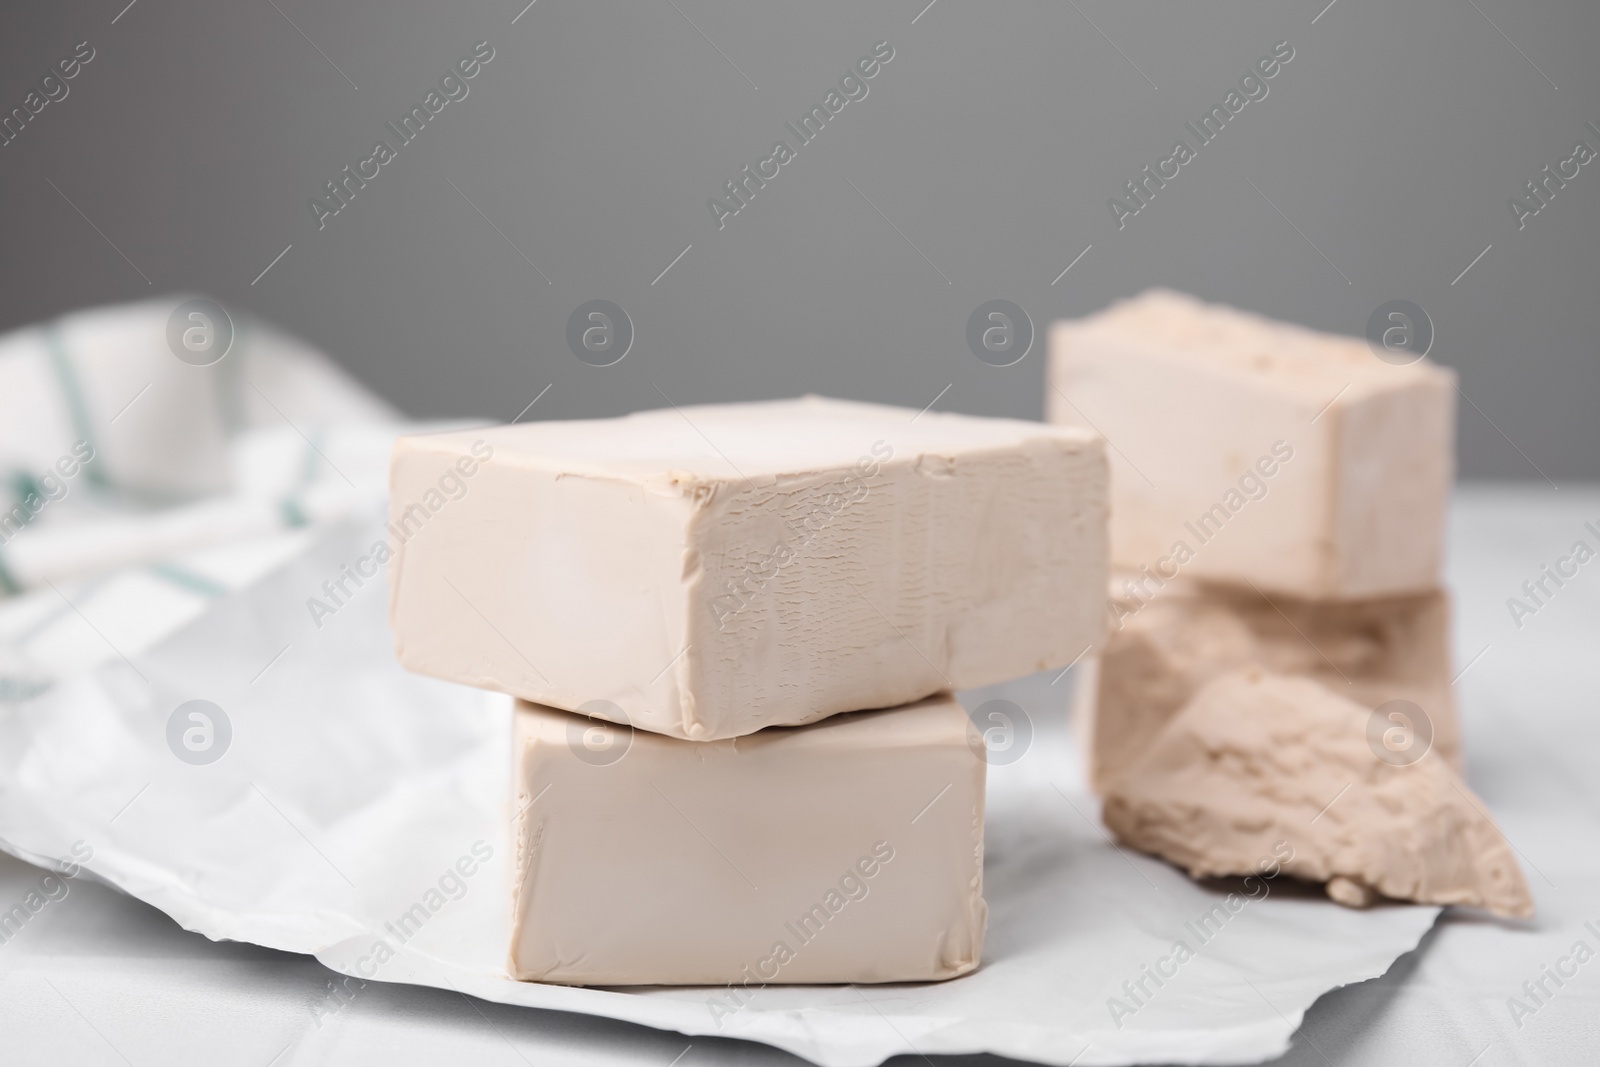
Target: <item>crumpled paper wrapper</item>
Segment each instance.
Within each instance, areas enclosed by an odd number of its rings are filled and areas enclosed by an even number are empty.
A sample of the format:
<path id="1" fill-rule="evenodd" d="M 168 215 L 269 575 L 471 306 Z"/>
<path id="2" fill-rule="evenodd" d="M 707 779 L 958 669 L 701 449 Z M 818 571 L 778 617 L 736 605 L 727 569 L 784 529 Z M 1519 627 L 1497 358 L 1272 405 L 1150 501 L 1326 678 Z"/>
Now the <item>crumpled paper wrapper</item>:
<path id="1" fill-rule="evenodd" d="M 315 620 L 306 602 L 385 537 L 379 516 L 348 519 L 318 536 L 304 553 L 249 588 L 222 597 L 197 621 L 131 660 L 115 658 L 24 703 L 0 705 L 0 848 L 42 865 L 70 858 L 78 841 L 94 849 L 87 871 L 206 935 L 314 955 L 331 969 L 363 979 L 444 987 L 495 1002 L 594 1014 L 692 1034 L 763 1041 L 829 1067 L 869 1067 L 893 1055 L 990 1052 L 1046 1064 L 1247 1063 L 1282 1054 L 1307 1007 L 1324 991 L 1377 976 L 1420 941 L 1440 909 L 1397 905 L 1351 912 L 1283 879 L 1199 886 L 1161 862 L 1114 848 L 1098 821 L 1097 803 L 1083 788 L 1064 730 L 1041 721 L 1025 757 L 990 767 L 985 888 L 992 915 L 982 968 L 946 984 L 763 988 L 738 1012 L 712 1011 L 716 988 L 587 989 L 514 982 L 503 973 L 509 925 L 510 698 L 406 674 L 394 662 L 381 572 Z"/>

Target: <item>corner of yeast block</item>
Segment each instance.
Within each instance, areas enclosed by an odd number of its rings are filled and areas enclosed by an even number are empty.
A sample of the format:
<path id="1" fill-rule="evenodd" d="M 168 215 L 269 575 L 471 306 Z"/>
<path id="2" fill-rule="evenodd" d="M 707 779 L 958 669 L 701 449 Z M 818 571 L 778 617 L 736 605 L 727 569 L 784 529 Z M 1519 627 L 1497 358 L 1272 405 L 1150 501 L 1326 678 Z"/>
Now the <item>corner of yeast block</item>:
<path id="1" fill-rule="evenodd" d="M 720 480 L 709 478 L 698 473 L 679 469 L 671 469 L 647 478 L 644 483 L 645 490 L 653 495 L 684 498 L 697 507 L 703 507 L 714 497 L 720 485 Z"/>
<path id="2" fill-rule="evenodd" d="M 953 478 L 957 475 L 957 462 L 955 457 L 932 452 L 924 452 L 917 457 L 913 466 L 914 473 L 921 477 L 941 480 Z"/>
<path id="3" fill-rule="evenodd" d="M 700 719 L 697 713 L 696 703 L 693 694 L 686 690 L 680 688 L 678 695 L 680 718 L 680 727 L 686 737 L 692 740 L 707 740 L 710 731 L 706 723 Z"/>

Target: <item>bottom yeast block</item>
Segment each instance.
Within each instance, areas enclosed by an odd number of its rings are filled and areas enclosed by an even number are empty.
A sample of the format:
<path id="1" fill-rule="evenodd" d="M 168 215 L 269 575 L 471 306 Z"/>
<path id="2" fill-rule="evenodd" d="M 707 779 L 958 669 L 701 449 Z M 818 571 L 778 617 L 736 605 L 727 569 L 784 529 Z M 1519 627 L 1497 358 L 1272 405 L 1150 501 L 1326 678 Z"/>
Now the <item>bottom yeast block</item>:
<path id="1" fill-rule="evenodd" d="M 519 701 L 515 745 L 516 860 L 509 972 L 517 979 L 584 985 L 692 985 L 897 982 L 948 979 L 974 969 L 980 960 L 987 913 L 982 893 L 985 762 L 978 732 L 954 697 L 944 694 L 895 709 L 845 714 L 803 727 L 773 728 L 730 740 L 693 743 Z"/>

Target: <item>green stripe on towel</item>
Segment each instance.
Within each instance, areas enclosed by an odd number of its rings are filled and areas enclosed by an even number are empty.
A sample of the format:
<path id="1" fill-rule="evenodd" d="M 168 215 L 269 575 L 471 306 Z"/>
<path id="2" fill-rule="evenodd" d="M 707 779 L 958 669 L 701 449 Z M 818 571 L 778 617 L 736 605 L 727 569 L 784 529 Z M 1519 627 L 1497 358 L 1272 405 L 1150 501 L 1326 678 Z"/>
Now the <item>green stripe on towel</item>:
<path id="1" fill-rule="evenodd" d="M 0 592 L 7 596 L 20 594 L 24 591 L 6 564 L 3 552 L 0 552 Z"/>
<path id="2" fill-rule="evenodd" d="M 227 592 L 227 588 L 206 576 L 182 566 L 168 562 L 158 562 L 148 566 L 149 571 L 175 585 L 202 596 L 212 598 L 222 595 Z"/>
<path id="3" fill-rule="evenodd" d="M 43 329 L 44 338 L 55 373 L 79 439 L 86 443 L 92 451 L 92 458 L 83 464 L 82 470 L 90 485 L 103 489 L 109 488 L 109 480 L 100 461 L 102 454 L 93 434 L 86 399 L 62 337 L 58 323 L 53 323 Z"/>

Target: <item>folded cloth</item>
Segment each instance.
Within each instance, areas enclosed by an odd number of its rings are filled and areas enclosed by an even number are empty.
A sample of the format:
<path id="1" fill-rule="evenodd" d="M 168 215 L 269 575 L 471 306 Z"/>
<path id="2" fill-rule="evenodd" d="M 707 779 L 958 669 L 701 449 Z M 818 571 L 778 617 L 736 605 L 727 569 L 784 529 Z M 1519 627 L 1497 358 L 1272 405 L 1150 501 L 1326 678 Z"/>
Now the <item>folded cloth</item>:
<path id="1" fill-rule="evenodd" d="M 196 367 L 169 345 L 170 326 L 190 298 L 176 297 L 88 310 L 0 336 L 0 701 L 28 700 L 61 678 L 112 658 L 134 656 L 202 613 L 216 595 L 249 584 L 305 547 L 309 530 L 383 504 L 389 450 L 396 435 L 418 430 L 318 351 L 258 322 L 238 318 L 226 324 L 230 341 L 219 361 Z"/>
<path id="2" fill-rule="evenodd" d="M 170 318 L 189 301 L 180 296 L 79 312 L 0 337 L 0 466 L 27 473 L 52 470 L 63 456 L 89 452 L 81 474 L 92 484 L 134 497 L 161 501 L 188 498 L 227 489 L 229 480 L 226 440 L 245 428 L 288 423 L 302 428 L 333 423 L 395 421 L 397 413 L 309 346 L 253 321 L 232 323 L 231 341 L 220 361 L 198 367 L 176 356 L 168 340 Z"/>

